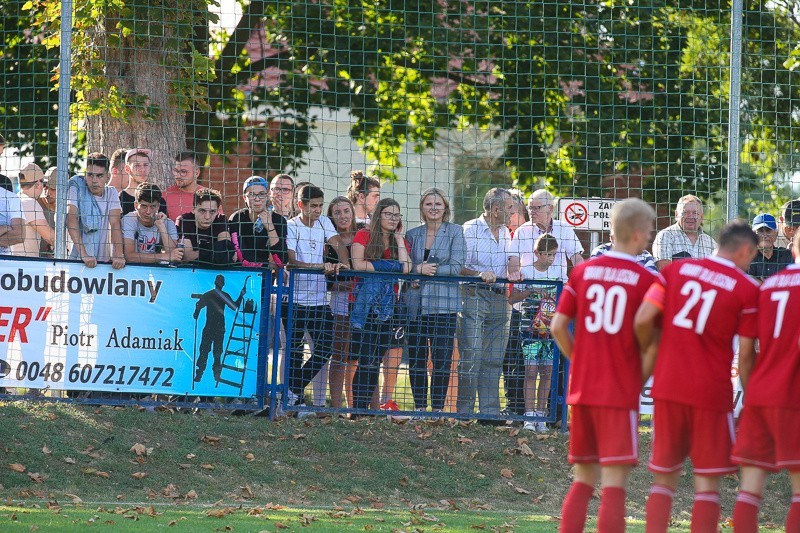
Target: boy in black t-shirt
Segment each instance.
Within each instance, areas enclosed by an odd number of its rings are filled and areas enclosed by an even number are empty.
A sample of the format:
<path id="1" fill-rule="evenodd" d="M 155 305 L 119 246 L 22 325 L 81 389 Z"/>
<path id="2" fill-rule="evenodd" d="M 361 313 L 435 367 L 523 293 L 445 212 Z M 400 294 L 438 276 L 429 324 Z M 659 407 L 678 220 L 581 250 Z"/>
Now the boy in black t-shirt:
<path id="1" fill-rule="evenodd" d="M 177 219 L 178 234 L 184 245 L 184 252 L 183 261 L 209 265 L 228 265 L 235 262 L 235 252 L 225 217 L 218 212 L 222 201 L 219 191 L 211 189 L 199 189 L 195 194 L 193 212 L 182 215 Z"/>

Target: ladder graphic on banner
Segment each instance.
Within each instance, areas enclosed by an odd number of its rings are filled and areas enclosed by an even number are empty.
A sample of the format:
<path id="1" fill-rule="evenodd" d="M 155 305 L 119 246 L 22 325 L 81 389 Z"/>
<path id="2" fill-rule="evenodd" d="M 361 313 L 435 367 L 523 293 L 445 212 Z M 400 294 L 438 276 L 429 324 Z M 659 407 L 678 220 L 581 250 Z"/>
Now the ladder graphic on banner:
<path id="1" fill-rule="evenodd" d="M 236 311 L 226 345 L 222 356 L 220 378 L 216 381 L 215 389 L 221 383 L 238 388 L 240 395 L 244 385 L 245 376 L 255 324 L 255 320 L 258 310 L 254 300 L 248 299 Z M 226 371 L 238 376 L 227 379 L 221 375 Z"/>

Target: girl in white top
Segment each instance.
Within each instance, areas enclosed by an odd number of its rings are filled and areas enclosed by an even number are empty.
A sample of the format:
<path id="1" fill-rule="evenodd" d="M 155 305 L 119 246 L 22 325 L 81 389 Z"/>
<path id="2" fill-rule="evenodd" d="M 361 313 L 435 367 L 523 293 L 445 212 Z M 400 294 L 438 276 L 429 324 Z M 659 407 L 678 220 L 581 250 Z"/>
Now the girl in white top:
<path id="1" fill-rule="evenodd" d="M 522 347 L 526 365 L 524 388 L 525 416 L 534 416 L 545 417 L 547 410 L 547 404 L 551 385 L 554 350 L 554 345 L 549 333 L 549 323 L 555 311 L 556 303 L 556 285 L 523 285 L 517 284 L 508 300 L 524 315 L 521 323 L 522 335 Z M 525 280 L 559 281 L 566 282 L 560 265 L 554 264 L 558 251 L 558 241 L 551 234 L 544 234 L 537 239 L 534 248 L 535 260 L 533 264 L 522 268 L 521 272 Z M 522 429 L 543 432 L 547 430 L 545 422 L 526 421 Z"/>

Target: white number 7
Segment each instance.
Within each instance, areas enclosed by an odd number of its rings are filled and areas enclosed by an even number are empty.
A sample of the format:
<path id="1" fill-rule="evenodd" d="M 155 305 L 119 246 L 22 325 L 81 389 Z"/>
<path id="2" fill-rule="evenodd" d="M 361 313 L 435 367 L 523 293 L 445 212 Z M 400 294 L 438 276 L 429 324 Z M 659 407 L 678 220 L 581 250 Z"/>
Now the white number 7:
<path id="1" fill-rule="evenodd" d="M 789 297 L 789 291 L 776 291 L 771 294 L 771 301 L 778 302 L 773 334 L 773 338 L 778 338 L 781 330 Z"/>

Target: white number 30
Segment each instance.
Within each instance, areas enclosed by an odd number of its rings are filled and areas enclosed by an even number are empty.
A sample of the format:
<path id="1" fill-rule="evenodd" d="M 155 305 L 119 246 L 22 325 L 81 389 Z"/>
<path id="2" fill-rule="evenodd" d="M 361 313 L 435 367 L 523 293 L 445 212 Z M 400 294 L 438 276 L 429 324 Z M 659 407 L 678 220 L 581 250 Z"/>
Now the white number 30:
<path id="1" fill-rule="evenodd" d="M 601 285 L 595 284 L 589 287 L 586 293 L 586 297 L 591 302 L 589 307 L 590 313 L 585 320 L 586 330 L 590 333 L 595 333 L 601 330 L 613 335 L 619 332 L 622 326 L 627 302 L 627 294 L 624 288 L 618 285 L 611 286 L 607 289 Z"/>

